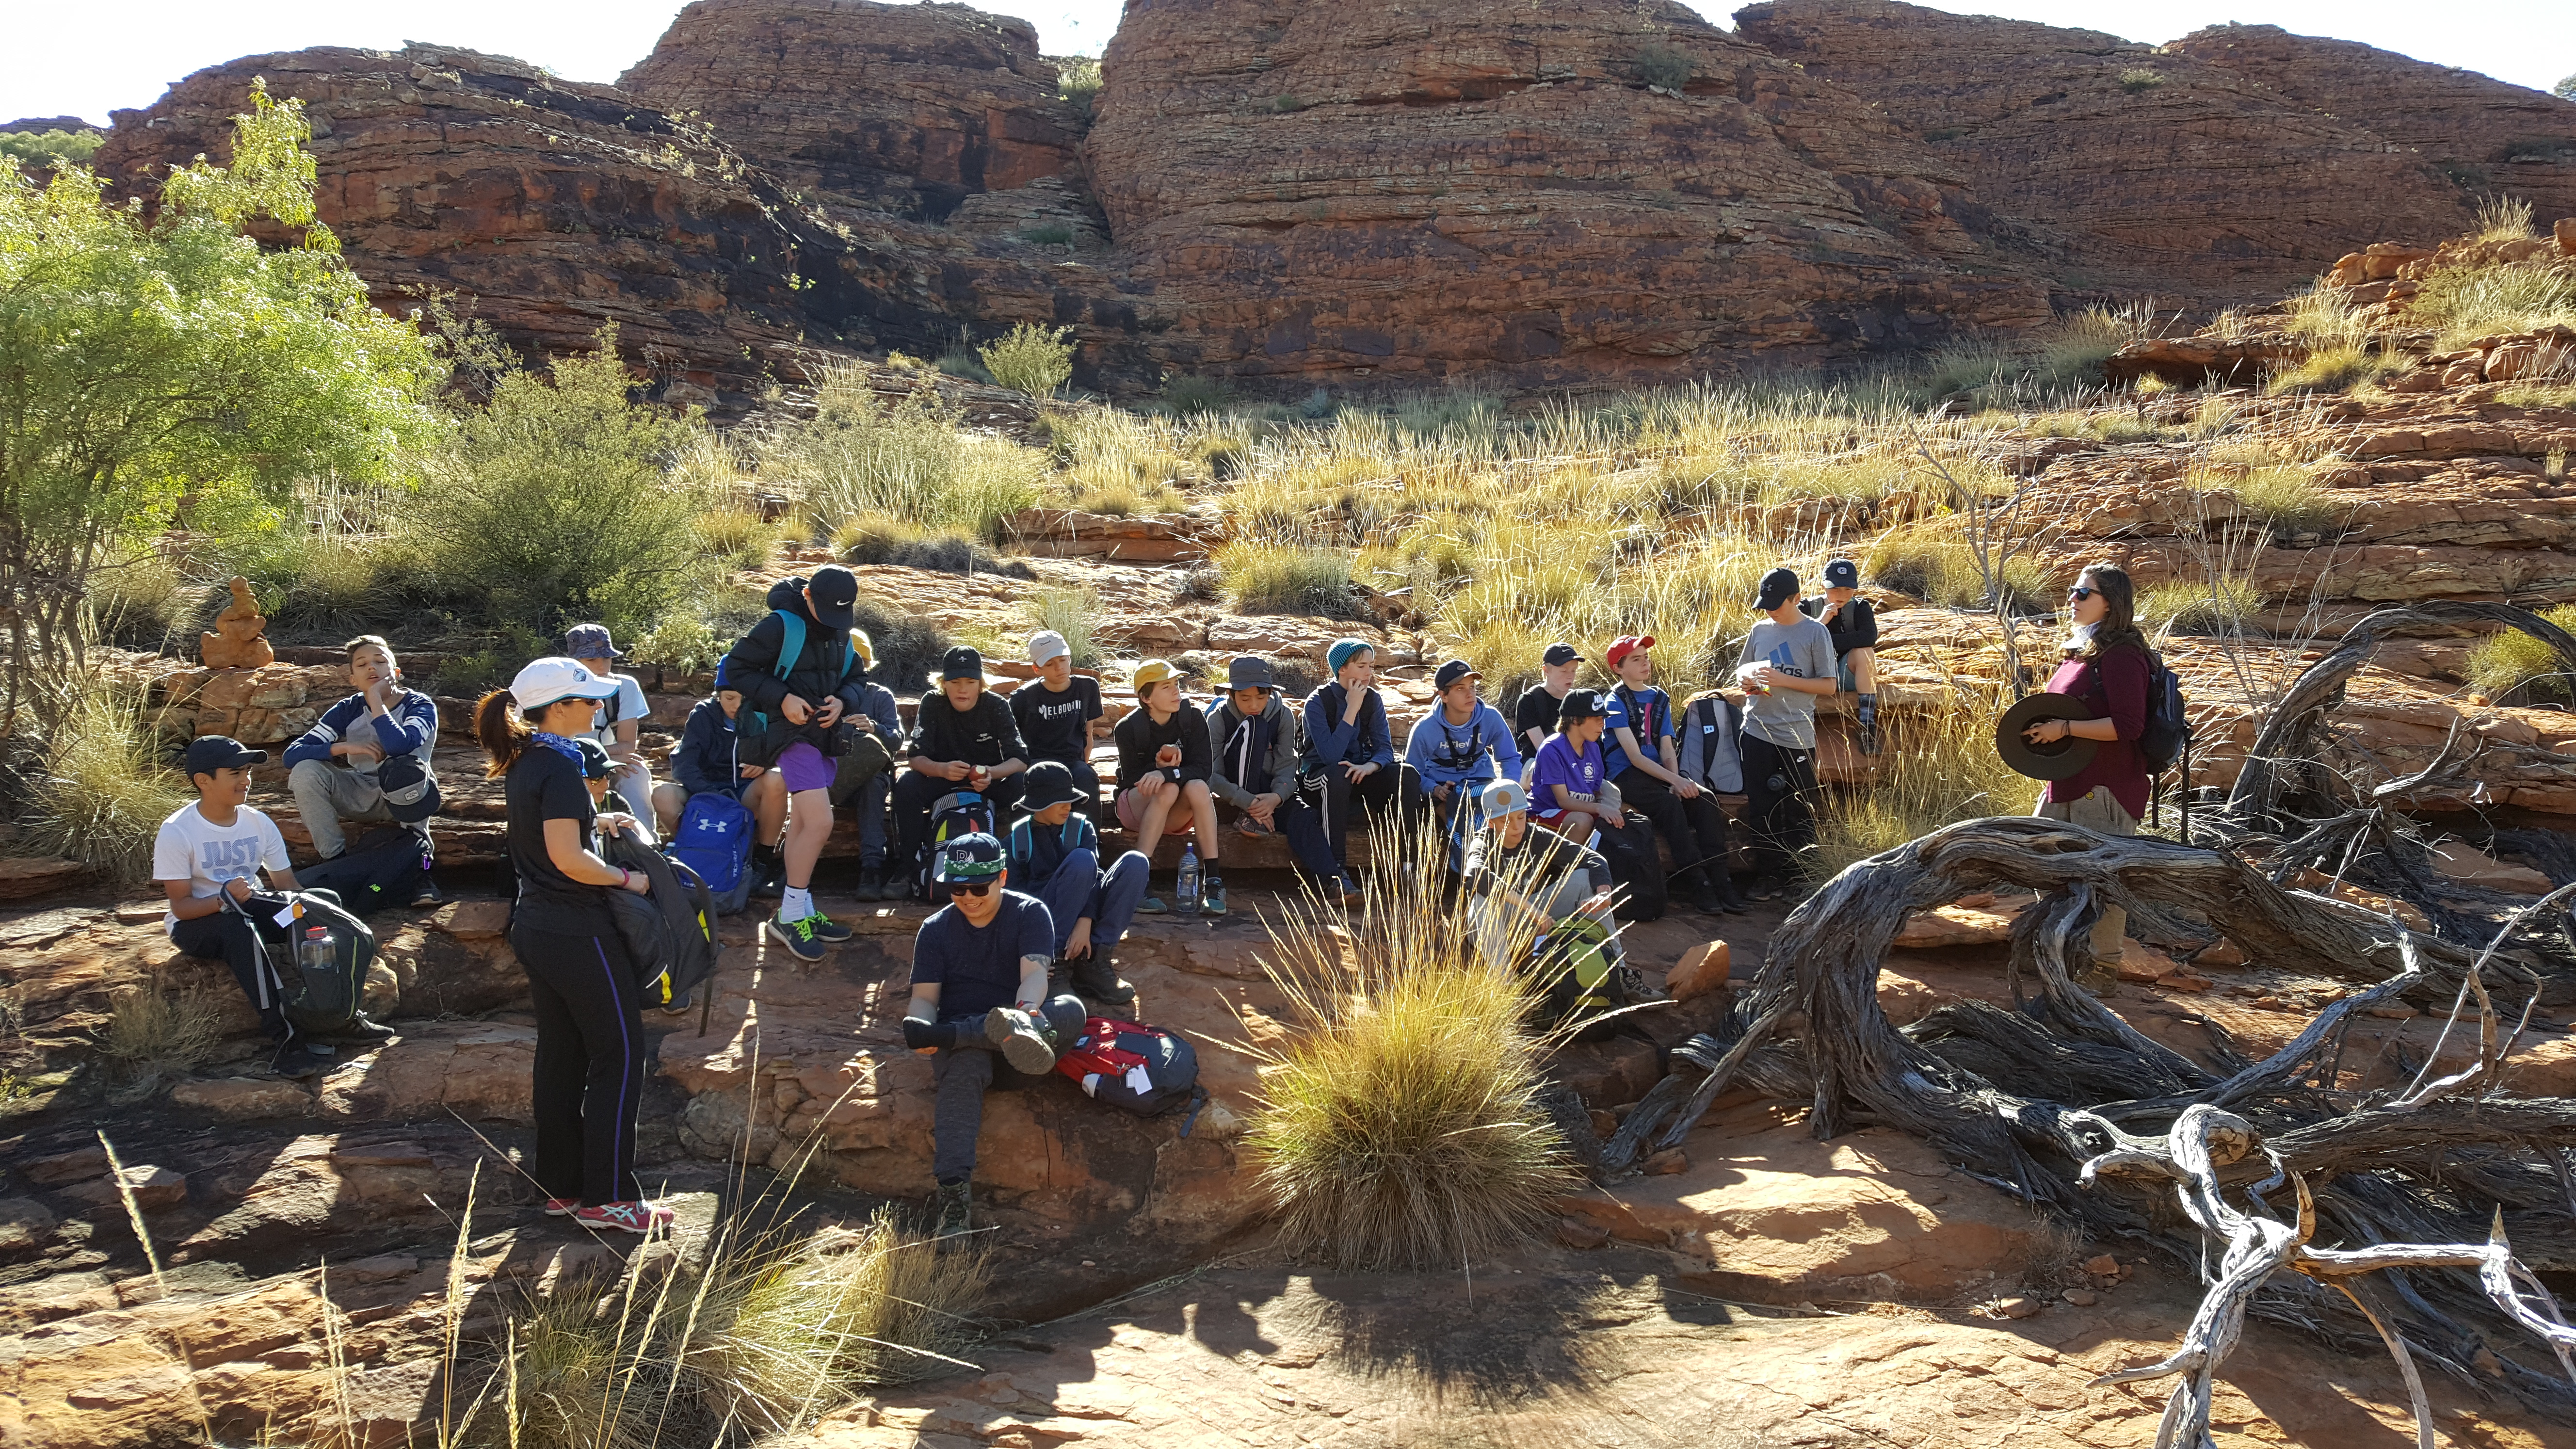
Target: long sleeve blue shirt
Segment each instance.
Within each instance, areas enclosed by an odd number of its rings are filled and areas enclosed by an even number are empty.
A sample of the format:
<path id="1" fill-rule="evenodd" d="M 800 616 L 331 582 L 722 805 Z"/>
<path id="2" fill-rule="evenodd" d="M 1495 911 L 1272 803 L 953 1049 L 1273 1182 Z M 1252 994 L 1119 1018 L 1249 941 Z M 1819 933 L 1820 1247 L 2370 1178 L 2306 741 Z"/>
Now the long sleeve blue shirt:
<path id="1" fill-rule="evenodd" d="M 689 795 L 712 792 L 735 793 L 741 783 L 736 755 L 738 735 L 737 721 L 726 716 L 719 701 L 711 698 L 699 701 L 691 710 L 681 742 L 670 758 L 670 772 Z"/>
<path id="2" fill-rule="evenodd" d="M 1321 763 L 1392 766 L 1396 757 L 1382 697 L 1372 690 L 1356 721 L 1345 724 L 1342 717 L 1349 696 L 1347 691 L 1337 680 L 1318 689 L 1305 702 L 1305 717 L 1316 760 Z"/>
<path id="3" fill-rule="evenodd" d="M 437 708 L 429 694 L 404 689 L 386 715 L 370 719 L 370 710 L 364 694 L 352 694 L 328 708 L 311 728 L 287 747 L 282 762 L 290 767 L 309 759 L 332 763 L 331 747 L 344 742 L 363 742 L 378 748 L 387 759 L 400 755 L 416 755 L 427 766 L 437 735 Z"/>
<path id="4" fill-rule="evenodd" d="M 1522 760 L 1506 721 L 1492 706 L 1479 701 L 1467 724 L 1451 725 L 1444 706 L 1438 706 L 1412 728 L 1405 747 L 1404 760 L 1416 770 L 1426 786 L 1453 785 L 1519 777 Z"/>

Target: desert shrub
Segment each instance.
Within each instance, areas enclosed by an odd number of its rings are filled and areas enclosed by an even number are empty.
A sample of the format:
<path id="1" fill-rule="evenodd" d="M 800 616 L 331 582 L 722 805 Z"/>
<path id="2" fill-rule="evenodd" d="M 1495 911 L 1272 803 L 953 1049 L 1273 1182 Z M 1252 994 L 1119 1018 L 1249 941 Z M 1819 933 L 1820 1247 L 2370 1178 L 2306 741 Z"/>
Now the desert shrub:
<path id="1" fill-rule="evenodd" d="M 2538 638 L 2515 628 L 2488 633 L 2469 648 L 2464 669 L 2470 686 L 2492 699 L 2527 702 L 2576 700 L 2576 683 L 2563 674 L 2555 651 Z M 2542 612 L 2542 618 L 2564 630 L 2576 631 L 2576 605 L 2561 605 Z"/>
<path id="2" fill-rule="evenodd" d="M 2142 627 L 2169 635 L 2241 635 L 2259 614 L 2265 600 L 2245 578 L 2213 573 L 2196 580 L 2176 579 L 2152 586 L 2137 598 L 2136 616 Z"/>
<path id="3" fill-rule="evenodd" d="M 197 990 L 164 990 L 155 985 L 121 990 L 113 999 L 99 1046 L 122 1080 L 110 1093 L 115 1100 L 130 1101 L 147 1095 L 163 1081 L 188 1073 L 216 1059 L 223 1045 L 222 1018 L 218 1007 Z"/>
<path id="4" fill-rule="evenodd" d="M 1871 787 L 1842 794 L 1818 815 L 1818 846 L 1810 873 L 1824 880 L 1857 862 L 1959 820 L 2001 815 L 2027 815 L 2035 805 L 2041 783 L 2013 772 L 1995 751 L 1993 731 L 2001 704 L 1991 696 L 1963 686 L 1958 707 L 1911 712 L 1887 721 L 1878 778 Z"/>
<path id="5" fill-rule="evenodd" d="M 684 672 L 712 671 L 730 648 L 734 638 L 720 635 L 709 620 L 695 609 L 683 608 L 668 613 L 648 632 L 625 646 L 639 660 Z"/>
<path id="6" fill-rule="evenodd" d="M 756 569 L 770 562 L 790 531 L 756 512 L 721 506 L 698 515 L 690 524 L 702 559 L 710 568 L 725 572 L 738 572 Z"/>
<path id="7" fill-rule="evenodd" d="M 1052 588 L 1036 591 L 1027 602 L 1034 630 L 1051 630 L 1064 636 L 1075 668 L 1095 668 L 1102 661 L 1095 637 L 1095 626 L 1103 608 L 1098 593 L 1088 588 Z"/>
<path id="8" fill-rule="evenodd" d="M 140 693 L 92 674 L 48 682 L 49 698 L 39 716 L 54 721 L 25 771 L 25 806 L 11 848 L 17 854 L 66 857 L 81 862 L 112 882 L 129 885 L 149 879 L 153 844 L 160 822 L 195 796 L 188 782 L 165 764 L 161 741 Z"/>
<path id="9" fill-rule="evenodd" d="M 1104 78 L 1100 60 L 1088 57 L 1072 57 L 1058 61 L 1058 94 L 1072 110 L 1081 125 L 1088 126 L 1096 117 L 1098 98 L 1104 86 Z"/>
<path id="10" fill-rule="evenodd" d="M 609 329 L 593 353 L 557 360 L 546 376 L 516 371 L 500 377 L 487 404 L 461 416 L 446 447 L 429 459 L 424 487 L 404 513 L 402 531 L 419 544 L 427 569 L 447 589 L 484 601 L 489 618 L 550 634 L 577 618 L 642 627 L 685 593 L 702 560 L 692 524 L 703 503 L 699 496 L 668 486 L 664 468 L 694 430 L 663 411 L 630 403 L 628 376 Z"/>
<path id="11" fill-rule="evenodd" d="M 2555 83 L 2551 88 L 2552 93 L 2564 99 L 2576 100 L 2576 74 L 2571 74 Z"/>
<path id="12" fill-rule="evenodd" d="M 1282 1237 L 1292 1246 L 1359 1269 L 1441 1268 L 1484 1259 L 1519 1244 L 1547 1217 L 1549 1200 L 1571 1180 L 1563 1143 L 1537 1100 L 1539 1044 L 1524 1024 L 1531 1007 L 1530 989 L 1511 965 L 1457 950 L 1472 932 L 1443 892 L 1443 852 L 1429 839 L 1407 842 L 1393 827 L 1373 827 L 1367 910 L 1358 913 L 1313 897 L 1287 904 L 1264 965 L 1286 995 L 1300 1031 L 1264 1065 L 1261 1097 L 1243 1140 L 1264 1186 L 1280 1208 Z"/>
<path id="13" fill-rule="evenodd" d="M 2496 242 L 2520 240 L 2532 235 L 2534 212 L 2529 200 L 2514 197 L 2490 196 L 2482 200 L 2476 212 L 2476 239 L 2483 242 Z"/>
<path id="14" fill-rule="evenodd" d="M 2497 401 L 2504 406 L 2534 409 L 2576 409 L 2576 382 L 2544 382 L 2519 382 L 2504 389 L 2498 394 Z"/>
<path id="15" fill-rule="evenodd" d="M 1074 347 L 1068 339 L 1072 329 L 1063 327 L 1050 329 L 1023 321 L 1003 337 L 978 349 L 978 356 L 995 384 L 1042 398 L 1054 396 L 1071 379 Z M 1060 240 L 1068 243 L 1072 238 L 1068 227 Z"/>
<path id="16" fill-rule="evenodd" d="M 984 363 L 970 335 L 962 334 L 955 343 L 940 353 L 933 363 L 936 370 L 951 376 L 987 385 L 996 385 L 996 381 Z"/>
<path id="17" fill-rule="evenodd" d="M 2092 307 L 2057 320 L 2042 334 L 2040 355 L 2032 374 L 2043 388 L 2098 388 L 2104 384 L 2103 364 L 2124 346 L 2149 335 L 2156 310 L 2151 302 L 2121 309 Z"/>
<path id="18" fill-rule="evenodd" d="M 889 565 L 952 573 L 998 573 L 1025 578 L 1034 576 L 1025 563 L 1005 560 L 974 539 L 950 531 L 926 529 L 898 518 L 880 517 L 852 519 L 834 531 L 829 544 L 845 563 L 856 565 Z"/>
<path id="19" fill-rule="evenodd" d="M 2275 374 L 2266 381 L 2264 392 L 2276 396 L 2300 392 L 2345 392 L 2407 365 L 2402 357 L 2366 351 L 2360 347 L 2346 344 L 2314 350 L 2300 363 Z"/>
<path id="20" fill-rule="evenodd" d="M 1044 454 L 1007 440 L 964 431 L 948 416 L 925 404 L 885 405 L 877 399 L 860 367 L 827 367 L 816 384 L 814 415 L 764 417 L 748 429 L 762 476 L 796 499 L 808 527 L 824 538 L 853 519 L 887 518 L 988 542 L 999 543 L 1006 516 L 1035 502 L 1047 467 Z"/>
<path id="21" fill-rule="evenodd" d="M 876 655 L 876 663 L 869 671 L 871 680 L 898 692 L 909 693 L 926 687 L 953 641 L 936 623 L 915 614 L 890 615 L 863 594 L 856 611 L 856 626 L 868 633 Z"/>
<path id="22" fill-rule="evenodd" d="M 1159 409 L 1176 417 L 1191 417 L 1220 412 L 1234 404 L 1234 394 L 1222 379 L 1193 375 L 1183 375 L 1168 380 L 1158 399 Z"/>
<path id="23" fill-rule="evenodd" d="M 2551 326 L 2576 326 L 2576 270 L 2544 264 L 2523 263 L 2482 267 L 2460 267 L 2437 271 L 2424 280 L 2409 313 L 2416 322 L 2437 329 L 2437 347 L 2447 350 L 2476 339 L 2497 334 L 2528 332 Z"/>
<path id="24" fill-rule="evenodd" d="M 1689 53 L 1672 46 L 1658 43 L 1645 46 L 1638 51 L 1632 62 L 1639 79 L 1646 84 L 1673 91 L 1684 90 L 1695 73 L 1695 64 Z"/>
<path id="25" fill-rule="evenodd" d="M 1037 245 L 1070 246 L 1075 238 L 1075 231 L 1069 223 L 1058 221 L 1037 223 L 1017 233 L 1021 241 Z M 988 361 L 988 371 L 994 370 Z M 996 370 L 997 379 L 1002 375 Z"/>
<path id="26" fill-rule="evenodd" d="M 1885 586 L 1943 608 L 1983 608 L 1989 606 L 1988 587 L 1969 542 L 1952 527 L 1938 524 L 1901 526 L 1880 535 L 1870 543 L 1861 561 L 1865 573 Z M 2000 582 L 2008 604 L 2018 612 L 2043 607 L 2051 589 L 2038 564 L 2024 553 L 2005 561 Z"/>
<path id="27" fill-rule="evenodd" d="M 168 557 L 157 549 L 144 549 L 118 562 L 100 566 L 92 575 L 86 601 L 90 616 L 85 637 L 143 650 L 157 650 L 181 638 L 195 623 L 206 590 L 189 583 Z"/>
<path id="28" fill-rule="evenodd" d="M 1356 611 L 1349 554 L 1337 548 L 1255 539 L 1239 539 L 1220 546 L 1214 557 L 1226 596 L 1238 612 L 1338 616 L 1352 616 Z"/>
<path id="29" fill-rule="evenodd" d="M 235 538 L 218 552 L 227 569 L 246 578 L 269 621 L 269 638 L 280 644 L 330 644 L 362 632 L 400 632 L 450 602 L 471 616 L 487 613 L 490 606 L 467 589 L 450 589 L 434 576 L 416 541 L 402 535 L 345 533 L 288 526 Z M 206 596 L 207 607 L 219 610 L 229 597 L 217 589 Z"/>
<path id="30" fill-rule="evenodd" d="M 1973 393 L 1996 384 L 2017 372 L 2017 360 L 2006 345 L 1992 338 L 1974 337 L 1957 340 L 1935 351 L 1926 365 L 1920 382 L 1923 393 L 1934 399 Z"/>
<path id="31" fill-rule="evenodd" d="M 2359 351 L 2367 338 L 2367 326 L 2358 315 L 2348 289 L 2316 285 L 2289 299 L 2285 330 L 2311 344 L 2312 351 L 2343 349 Z"/>
<path id="32" fill-rule="evenodd" d="M 461 698 L 474 698 L 486 691 L 507 684 L 530 659 L 560 653 L 560 634 L 540 634 L 523 626 L 505 625 L 489 634 L 480 648 L 452 654 L 438 664 L 435 679 L 438 692 Z"/>
<path id="33" fill-rule="evenodd" d="M 43 170 L 66 164 L 87 166 L 105 139 L 104 133 L 87 129 L 75 130 L 51 129 L 40 132 L 0 133 L 0 160 Z"/>
<path id="34" fill-rule="evenodd" d="M 2160 72 L 2150 67 L 2131 67 L 2123 70 L 2119 77 L 2123 90 L 2131 94 L 2137 94 L 2162 86 L 2166 79 Z"/>

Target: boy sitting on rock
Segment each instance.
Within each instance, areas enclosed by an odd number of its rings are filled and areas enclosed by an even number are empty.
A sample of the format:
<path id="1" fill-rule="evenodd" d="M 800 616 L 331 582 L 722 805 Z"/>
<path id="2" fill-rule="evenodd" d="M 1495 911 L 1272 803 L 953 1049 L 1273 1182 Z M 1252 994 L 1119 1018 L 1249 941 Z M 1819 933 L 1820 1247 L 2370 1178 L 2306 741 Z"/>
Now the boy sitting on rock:
<path id="1" fill-rule="evenodd" d="M 1041 760 L 1030 767 L 1022 803 L 1027 813 L 1009 829 L 1007 862 L 1011 874 L 1046 905 L 1054 928 L 1056 959 L 1068 964 L 1070 981 L 1085 996 L 1112 1006 L 1132 1003 L 1136 992 L 1117 975 L 1112 957 L 1146 892 L 1150 861 L 1140 851 L 1127 851 L 1103 872 L 1098 829 L 1088 817 L 1076 813 L 1082 796 L 1074 777 L 1060 761 Z"/>
<path id="2" fill-rule="evenodd" d="M 1029 661 L 1040 670 L 1039 677 L 1022 685 L 1010 696 L 1010 706 L 1028 749 L 1030 762 L 1052 761 L 1063 764 L 1080 794 L 1074 807 L 1085 816 L 1097 817 L 1100 780 L 1090 758 L 1093 742 L 1108 733 L 1103 702 L 1097 680 L 1074 674 L 1071 649 L 1063 634 L 1046 629 L 1032 634 L 1028 641 Z"/>
<path id="3" fill-rule="evenodd" d="M 1150 658 L 1139 665 L 1132 680 L 1140 706 L 1117 722 L 1114 732 L 1119 758 L 1119 790 L 1116 805 L 1119 822 L 1134 833 L 1137 849 L 1150 858 L 1175 814 L 1185 817 L 1194 827 L 1201 870 L 1199 901 L 1175 900 L 1176 908 L 1222 915 L 1228 908 L 1220 869 L 1220 840 L 1209 779 L 1213 767 L 1203 713 L 1185 705 L 1176 669 L 1166 661 Z M 1145 913 L 1160 914 L 1167 909 L 1160 899 L 1149 896 L 1139 906 Z"/>
<path id="4" fill-rule="evenodd" d="M 346 642 L 350 683 L 358 691 L 327 708 L 313 727 L 288 746 L 282 759 L 289 769 L 289 790 L 318 857 L 327 861 L 346 852 L 345 823 L 394 823 L 378 779 L 385 760 L 408 755 L 429 771 L 437 735 L 437 709 L 430 695 L 405 687 L 390 644 L 378 635 L 364 635 Z M 418 904 L 432 904 L 443 898 L 425 881 Z"/>
<path id="5" fill-rule="evenodd" d="M 987 798 L 997 827 L 1020 797 L 1029 754 L 1007 702 L 986 690 L 980 651 L 963 645 L 950 648 L 944 655 L 939 689 L 922 696 L 908 750 L 908 771 L 894 787 L 892 805 L 900 831 L 896 868 L 907 871 L 920 863 L 933 826 L 933 809 L 941 797 L 959 791 L 975 791 Z"/>
<path id="6" fill-rule="evenodd" d="M 1254 656 L 1238 656 L 1229 665 L 1228 692 L 1206 708 L 1213 763 L 1208 782 L 1222 813 L 1233 813 L 1238 833 L 1253 837 L 1277 833 L 1285 837 L 1300 869 L 1328 888 L 1340 890 L 1343 879 L 1324 834 L 1320 808 L 1320 779 L 1308 780 L 1309 745 L 1300 716 L 1279 695 L 1270 661 Z"/>
<path id="7" fill-rule="evenodd" d="M 950 841 L 942 851 L 935 877 L 949 904 L 931 914 L 917 933 L 911 975 L 912 991 L 903 1027 L 906 1046 L 931 1058 L 935 1088 L 933 1161 L 935 1234 L 946 1239 L 971 1230 L 971 1188 L 985 1092 L 997 1082 L 996 1052 L 1013 1075 L 1002 1084 L 1016 1086 L 1053 1068 L 1057 1043 L 1079 1033 L 1085 1015 L 1079 999 L 1046 996 L 1057 937 L 1046 906 L 1034 897 L 1006 889 L 1008 874 L 1003 847 L 993 836 L 976 831 Z"/>

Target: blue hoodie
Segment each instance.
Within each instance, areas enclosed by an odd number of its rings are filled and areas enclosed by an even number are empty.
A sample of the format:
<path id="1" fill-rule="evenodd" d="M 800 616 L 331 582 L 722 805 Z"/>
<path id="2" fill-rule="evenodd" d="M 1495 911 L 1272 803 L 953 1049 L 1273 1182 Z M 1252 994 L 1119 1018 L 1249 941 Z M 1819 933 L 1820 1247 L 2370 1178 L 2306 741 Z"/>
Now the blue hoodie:
<path id="1" fill-rule="evenodd" d="M 692 707 L 681 742 L 670 757 L 670 773 L 690 795 L 712 792 L 738 794 L 742 783 L 736 758 L 737 722 L 726 715 L 719 701 L 708 697 Z"/>
<path id="2" fill-rule="evenodd" d="M 1425 787 L 1487 782 L 1499 777 L 1518 780 L 1523 762 L 1506 721 L 1493 707 L 1479 700 L 1466 725 L 1450 725 L 1443 705 L 1435 704 L 1431 714 L 1416 723 L 1407 740 L 1403 758 L 1419 775 Z"/>
<path id="3" fill-rule="evenodd" d="M 354 733 L 369 725 L 370 710 L 364 694 L 349 695 L 326 710 L 313 727 L 295 740 L 285 751 L 282 762 L 290 768 L 308 759 L 337 764 L 330 753 L 334 744 L 362 741 L 373 744 L 388 759 L 401 755 L 416 755 L 424 767 L 429 767 L 437 735 L 437 709 L 430 695 L 405 688 L 387 714 L 373 720 L 364 737 Z"/>
<path id="4" fill-rule="evenodd" d="M 1395 758 L 1383 697 L 1372 688 L 1355 722 L 1344 724 L 1342 717 L 1349 693 L 1337 680 L 1314 691 L 1305 702 L 1305 719 L 1316 762 L 1323 765 L 1340 764 L 1393 766 Z"/>

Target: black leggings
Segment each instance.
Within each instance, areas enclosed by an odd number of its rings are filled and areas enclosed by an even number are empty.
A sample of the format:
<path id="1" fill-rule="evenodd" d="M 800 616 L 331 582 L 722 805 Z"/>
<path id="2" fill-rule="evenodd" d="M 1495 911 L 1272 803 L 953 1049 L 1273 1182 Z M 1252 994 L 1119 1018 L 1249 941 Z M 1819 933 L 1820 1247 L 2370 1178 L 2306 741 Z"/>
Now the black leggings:
<path id="1" fill-rule="evenodd" d="M 1802 867 L 1817 843 L 1812 802 L 1817 789 L 1812 750 L 1780 746 L 1746 732 L 1740 739 L 1743 776 L 1747 793 L 1746 819 L 1751 826 L 1757 874 L 1784 881 Z"/>
<path id="2" fill-rule="evenodd" d="M 1658 837 L 1669 847 L 1674 861 L 1667 882 L 1697 896 L 1713 896 L 1723 901 L 1734 897 L 1725 819 L 1711 794 L 1704 789 L 1693 799 L 1685 800 L 1666 783 L 1638 769 L 1627 770 L 1618 777 L 1625 809 L 1648 818 Z"/>
<path id="3" fill-rule="evenodd" d="M 185 954 L 202 959 L 221 959 L 228 965 L 245 996 L 257 1012 L 263 1029 L 274 1040 L 285 1042 L 292 1034 L 279 1002 L 279 985 L 260 951 L 251 922 L 239 912 L 228 908 L 209 915 L 175 922 L 170 933 L 174 945 Z"/>
<path id="4" fill-rule="evenodd" d="M 533 1108 L 537 1138 L 533 1175 L 549 1198 L 578 1199 L 587 1207 L 639 1199 L 635 1174 L 635 1126 L 645 1074 L 639 991 L 623 940 L 614 931 L 597 936 L 559 934 L 519 926 L 512 930 L 511 943 L 530 981 L 538 1033 L 533 1076 Z"/>
<path id="5" fill-rule="evenodd" d="M 1324 831 L 1334 862 L 1346 870 L 1348 865 L 1347 837 L 1356 809 L 1367 805 L 1374 814 L 1393 806 L 1400 820 L 1410 821 L 1425 803 L 1419 775 L 1411 765 L 1400 763 L 1380 769 L 1354 784 L 1340 764 L 1326 765 L 1320 769 L 1320 788 L 1314 779 L 1303 783 L 1311 798 L 1318 795 Z"/>

